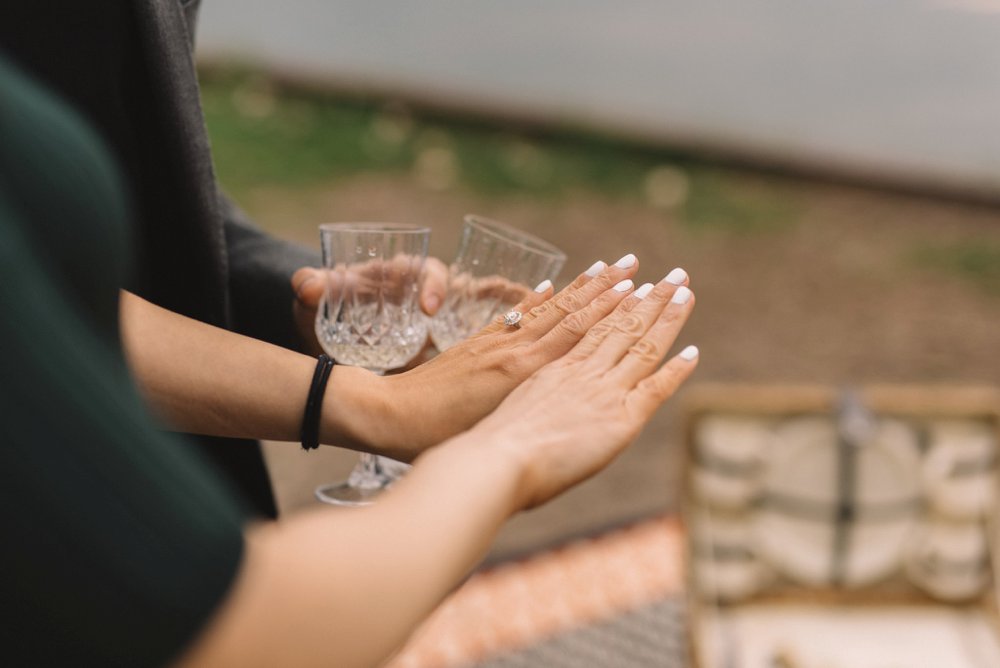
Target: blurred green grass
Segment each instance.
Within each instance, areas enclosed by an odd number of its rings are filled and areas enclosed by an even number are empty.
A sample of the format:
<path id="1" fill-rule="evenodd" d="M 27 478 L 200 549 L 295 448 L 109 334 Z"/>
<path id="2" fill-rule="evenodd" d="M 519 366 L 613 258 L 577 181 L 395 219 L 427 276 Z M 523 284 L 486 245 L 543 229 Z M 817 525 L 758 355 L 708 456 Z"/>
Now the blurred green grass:
<path id="1" fill-rule="evenodd" d="M 929 269 L 963 279 L 990 294 L 1000 297 L 1000 243 L 991 239 L 979 241 L 968 241 L 938 245 L 920 244 L 913 249 L 909 258 L 912 265 Z"/>
<path id="2" fill-rule="evenodd" d="M 238 199 L 258 188 L 306 189 L 330 187 L 362 172 L 378 172 L 412 176 L 433 189 L 464 187 L 487 197 L 522 193 L 538 199 L 561 198 L 583 190 L 608 197 L 641 199 L 693 230 L 734 234 L 778 232 L 797 222 L 799 209 L 795 189 L 780 179 L 709 165 L 682 154 L 639 146 L 569 128 L 541 132 L 513 131 L 498 124 L 413 113 L 399 103 L 342 97 L 280 87 L 262 74 L 240 69 L 217 69 L 202 73 L 203 104 L 219 178 L 224 187 Z"/>

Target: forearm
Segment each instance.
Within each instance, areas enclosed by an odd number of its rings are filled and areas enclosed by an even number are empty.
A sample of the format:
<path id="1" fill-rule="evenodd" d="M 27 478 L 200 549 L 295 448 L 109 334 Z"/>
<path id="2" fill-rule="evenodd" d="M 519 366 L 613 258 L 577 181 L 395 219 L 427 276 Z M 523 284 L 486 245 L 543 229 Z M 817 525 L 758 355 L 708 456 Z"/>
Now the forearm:
<path id="1" fill-rule="evenodd" d="M 162 419 L 179 431 L 221 436 L 294 441 L 299 438 L 304 407 L 315 364 L 315 359 L 277 346 L 211 326 L 161 308 L 129 293 L 122 293 L 120 325 L 128 362 L 143 394 Z M 377 418 L 377 409 L 384 403 L 371 391 L 369 375 L 358 369 L 335 367 L 322 411 L 321 442 L 363 448 L 364 421 Z"/>
<path id="2" fill-rule="evenodd" d="M 461 437 L 425 454 L 403 481 L 371 508 L 336 511 L 323 509 L 251 531 L 243 570 L 224 608 L 188 658 L 188 666 L 235 665 L 374 666 L 399 647 L 421 620 L 459 583 L 484 554 L 502 523 L 519 507 L 519 465 L 485 443 Z"/>

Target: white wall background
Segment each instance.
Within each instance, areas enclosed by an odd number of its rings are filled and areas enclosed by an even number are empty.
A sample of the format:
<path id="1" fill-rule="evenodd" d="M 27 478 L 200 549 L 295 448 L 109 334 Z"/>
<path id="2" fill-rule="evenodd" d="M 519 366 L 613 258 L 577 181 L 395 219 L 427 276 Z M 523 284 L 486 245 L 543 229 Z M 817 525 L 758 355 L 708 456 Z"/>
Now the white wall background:
<path id="1" fill-rule="evenodd" d="M 721 147 L 779 159 L 1000 191 L 1000 0 L 505 0 L 499 3 L 476 0 L 203 0 L 199 47 L 205 57 L 236 56 L 288 71 L 384 90 L 423 95 L 556 120 L 575 120 L 662 140 Z"/>

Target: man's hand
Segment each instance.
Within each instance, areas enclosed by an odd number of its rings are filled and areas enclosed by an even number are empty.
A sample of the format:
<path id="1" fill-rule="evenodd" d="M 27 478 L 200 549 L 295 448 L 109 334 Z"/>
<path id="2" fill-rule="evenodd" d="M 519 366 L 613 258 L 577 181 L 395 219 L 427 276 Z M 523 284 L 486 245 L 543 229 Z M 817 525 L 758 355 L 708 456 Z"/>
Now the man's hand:
<path id="1" fill-rule="evenodd" d="M 293 315 L 303 343 L 303 351 L 313 355 L 319 355 L 322 351 L 315 334 L 315 321 L 317 310 L 325 288 L 325 270 L 311 267 L 302 267 L 293 274 L 291 281 L 295 296 L 293 304 Z M 431 317 L 440 309 L 445 297 L 448 278 L 448 269 L 438 258 L 428 257 L 424 266 L 420 296 L 421 309 Z M 361 281 L 365 279 L 363 269 L 357 278 Z"/>

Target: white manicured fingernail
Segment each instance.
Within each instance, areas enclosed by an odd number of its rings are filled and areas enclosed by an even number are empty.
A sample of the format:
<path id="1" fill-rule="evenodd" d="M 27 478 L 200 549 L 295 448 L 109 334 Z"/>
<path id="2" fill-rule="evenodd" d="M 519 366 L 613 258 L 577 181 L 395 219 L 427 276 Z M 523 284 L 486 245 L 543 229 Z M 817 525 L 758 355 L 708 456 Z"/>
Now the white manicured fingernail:
<path id="1" fill-rule="evenodd" d="M 677 304 L 682 305 L 687 303 L 692 295 L 692 291 L 685 286 L 680 286 L 676 291 L 671 299 L 671 302 Z"/>
<path id="2" fill-rule="evenodd" d="M 607 266 L 605 262 L 599 260 L 594 263 L 585 273 L 588 277 L 595 277 L 604 270 Z"/>
<path id="3" fill-rule="evenodd" d="M 669 272 L 664 279 L 665 281 L 674 285 L 682 285 L 688 276 L 685 270 L 679 267 Z"/>
<path id="4" fill-rule="evenodd" d="M 698 346 L 690 345 L 685 348 L 679 353 L 679 357 L 686 361 L 692 361 L 699 356 L 699 351 Z"/>
<path id="5" fill-rule="evenodd" d="M 624 256 L 618 260 L 615 264 L 616 267 L 623 269 L 629 268 L 633 266 L 636 262 L 636 256 L 630 253 Z"/>
<path id="6" fill-rule="evenodd" d="M 614 290 L 620 292 L 624 292 L 630 289 L 633 285 L 633 281 L 629 279 L 625 279 L 617 284 L 613 288 Z"/>
<path id="7" fill-rule="evenodd" d="M 537 286 L 534 290 L 537 293 L 542 293 L 552 287 L 552 283 L 551 280 L 546 279 Z"/>
<path id="8" fill-rule="evenodd" d="M 645 283 L 638 288 L 634 293 L 634 296 L 640 299 L 645 298 L 654 287 L 652 283 Z"/>

